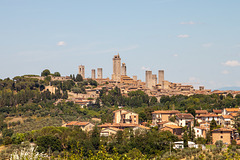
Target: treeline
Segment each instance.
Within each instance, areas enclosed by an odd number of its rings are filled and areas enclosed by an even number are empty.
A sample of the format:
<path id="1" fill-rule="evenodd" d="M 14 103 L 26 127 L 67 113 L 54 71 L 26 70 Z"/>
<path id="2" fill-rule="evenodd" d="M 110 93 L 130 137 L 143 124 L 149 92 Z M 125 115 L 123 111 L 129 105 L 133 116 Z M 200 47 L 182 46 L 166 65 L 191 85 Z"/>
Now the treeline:
<path id="1" fill-rule="evenodd" d="M 168 151 L 170 147 L 170 142 L 178 141 L 178 138 L 170 132 L 166 131 L 160 132 L 154 129 L 148 131 L 138 130 L 134 131 L 131 129 L 126 129 L 122 131 L 118 131 L 116 135 L 108 137 L 100 137 L 100 130 L 98 127 L 94 127 L 92 131 L 88 133 L 83 131 L 77 127 L 73 128 L 59 127 L 45 127 L 40 130 L 34 130 L 29 132 L 23 133 L 14 133 L 10 130 L 3 130 L 3 142 L 5 145 L 14 144 L 19 144 L 26 141 L 30 142 L 34 142 L 38 147 L 38 152 L 51 153 L 58 154 L 60 157 L 64 152 L 68 152 L 72 154 L 80 154 L 81 151 L 82 156 L 87 158 L 92 154 L 96 154 L 103 146 L 109 154 L 115 154 L 117 153 L 122 155 L 130 153 L 136 150 L 139 154 L 143 154 L 150 158 L 162 155 Z"/>
<path id="2" fill-rule="evenodd" d="M 161 109 L 164 110 L 169 110 L 176 109 L 182 111 L 184 111 L 188 109 L 188 108 L 192 108 L 196 110 L 199 109 L 205 109 L 209 111 L 211 111 L 214 109 L 218 109 L 231 108 L 238 107 L 240 104 L 240 95 L 236 95 L 234 98 L 230 93 L 226 96 L 214 94 L 210 95 L 197 95 L 185 96 L 181 95 L 171 96 L 162 96 L 159 102 L 156 97 L 149 97 L 147 94 L 140 90 L 134 91 L 129 92 L 127 96 L 122 95 L 120 89 L 116 87 L 113 89 L 108 91 L 105 87 L 100 92 L 99 102 L 100 100 L 104 106 L 123 106 L 135 108 L 144 107 L 151 107 L 155 110 Z"/>
<path id="3" fill-rule="evenodd" d="M 124 106 L 139 107 L 153 105 L 157 103 L 157 101 L 156 97 L 152 97 L 150 98 L 147 94 L 142 91 L 138 90 L 136 91 L 132 91 L 128 93 L 128 96 L 126 96 L 122 95 L 120 89 L 117 87 L 115 87 L 115 88 L 109 91 L 105 88 L 104 88 L 101 90 L 100 91 L 99 97 L 103 105 L 110 106 L 114 106 L 112 105 L 119 106 Z"/>

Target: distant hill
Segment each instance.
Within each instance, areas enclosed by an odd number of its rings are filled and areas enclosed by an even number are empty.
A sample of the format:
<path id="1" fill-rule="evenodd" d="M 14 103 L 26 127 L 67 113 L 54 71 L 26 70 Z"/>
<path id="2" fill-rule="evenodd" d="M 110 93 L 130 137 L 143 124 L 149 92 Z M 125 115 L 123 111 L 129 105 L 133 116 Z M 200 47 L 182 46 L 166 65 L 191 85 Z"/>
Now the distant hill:
<path id="1" fill-rule="evenodd" d="M 236 87 L 232 86 L 234 87 L 223 87 L 216 90 L 219 90 L 224 91 L 225 90 L 229 90 L 240 91 L 240 87 Z"/>

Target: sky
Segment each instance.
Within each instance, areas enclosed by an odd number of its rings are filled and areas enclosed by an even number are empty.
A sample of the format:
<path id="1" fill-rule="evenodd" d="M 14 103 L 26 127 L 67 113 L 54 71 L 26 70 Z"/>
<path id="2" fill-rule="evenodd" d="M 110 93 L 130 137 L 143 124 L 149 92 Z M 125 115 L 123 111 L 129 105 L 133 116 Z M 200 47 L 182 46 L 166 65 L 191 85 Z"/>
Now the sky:
<path id="1" fill-rule="evenodd" d="M 64 76 L 72 74 L 78 74 L 78 65 L 85 65 L 86 78 L 91 76 L 91 69 L 103 68 L 103 77 L 111 77 L 112 71 L 112 60 L 113 56 L 119 53 L 122 61 L 126 63 L 128 76 L 137 75 L 139 79 L 145 81 L 145 70 L 152 70 L 153 74 L 157 74 L 159 70 L 165 70 L 165 79 L 171 82 L 187 84 L 193 84 L 194 86 L 203 85 L 208 89 L 217 89 L 223 87 L 240 86 L 240 22 L 239 18 L 240 12 L 239 8 L 240 4 L 240 0 L 122 0 L 19 0 L 0 0 L 0 80 L 8 77 L 12 78 L 18 75 L 35 74 L 39 76 L 44 69 L 48 69 L 52 72 L 59 72 Z"/>

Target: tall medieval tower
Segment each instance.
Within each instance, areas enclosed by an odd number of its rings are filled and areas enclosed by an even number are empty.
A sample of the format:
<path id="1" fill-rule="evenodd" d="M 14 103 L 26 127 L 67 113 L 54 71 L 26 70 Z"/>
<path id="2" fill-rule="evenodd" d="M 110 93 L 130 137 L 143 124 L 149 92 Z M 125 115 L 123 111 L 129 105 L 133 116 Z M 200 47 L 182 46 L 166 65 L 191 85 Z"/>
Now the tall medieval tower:
<path id="1" fill-rule="evenodd" d="M 112 80 L 119 81 L 121 80 L 121 59 L 119 55 L 120 54 L 116 55 L 115 55 L 113 59 L 113 69 Z"/>
<path id="2" fill-rule="evenodd" d="M 79 68 L 79 73 L 82 77 L 84 80 L 85 76 L 85 66 L 84 65 L 80 65 Z"/>

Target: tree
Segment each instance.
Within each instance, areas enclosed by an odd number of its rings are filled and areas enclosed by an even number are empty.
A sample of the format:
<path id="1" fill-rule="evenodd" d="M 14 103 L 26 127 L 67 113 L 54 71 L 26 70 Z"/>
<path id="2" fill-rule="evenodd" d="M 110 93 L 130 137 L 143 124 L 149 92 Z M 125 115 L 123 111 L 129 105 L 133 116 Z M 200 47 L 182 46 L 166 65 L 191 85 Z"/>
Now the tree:
<path id="1" fill-rule="evenodd" d="M 77 74 L 76 79 L 77 82 L 82 82 L 83 80 L 82 76 L 79 74 Z"/>
<path id="2" fill-rule="evenodd" d="M 61 77 L 61 74 L 58 72 L 54 72 L 53 76 L 57 77 Z"/>
<path id="3" fill-rule="evenodd" d="M 3 138 L 8 137 L 6 136 L 11 137 L 13 135 L 14 131 L 11 129 L 3 129 L 2 134 Z"/>
<path id="4" fill-rule="evenodd" d="M 216 128 L 217 128 L 217 124 L 215 120 L 213 119 L 210 123 L 210 131 L 211 131 Z"/>
<path id="5" fill-rule="evenodd" d="M 193 108 L 187 108 L 188 113 L 191 113 L 195 118 L 196 112 L 195 114 L 195 109 Z"/>
<path id="6" fill-rule="evenodd" d="M 151 96 L 150 102 L 150 106 L 155 105 L 157 103 L 157 99 L 154 95 L 152 98 Z"/>
<path id="7" fill-rule="evenodd" d="M 188 135 L 186 131 L 185 130 L 183 137 L 184 144 L 184 148 L 187 148 L 188 146 Z"/>
<path id="8" fill-rule="evenodd" d="M 44 152 L 46 153 L 50 148 L 52 152 L 57 151 L 61 151 L 62 149 L 61 143 L 59 139 L 55 136 L 51 135 L 52 136 L 48 135 L 46 136 L 40 136 L 37 138 L 37 142 L 38 148 L 37 148 L 39 152 Z"/>
<path id="9" fill-rule="evenodd" d="M 99 148 L 100 142 L 100 132 L 97 126 L 96 125 L 93 129 L 91 137 L 91 142 L 93 146 L 94 146 L 96 150 Z"/>
<path id="10" fill-rule="evenodd" d="M 49 69 L 45 69 L 45 70 L 41 72 L 41 76 L 44 77 L 42 76 L 47 76 L 51 74 Z"/>

